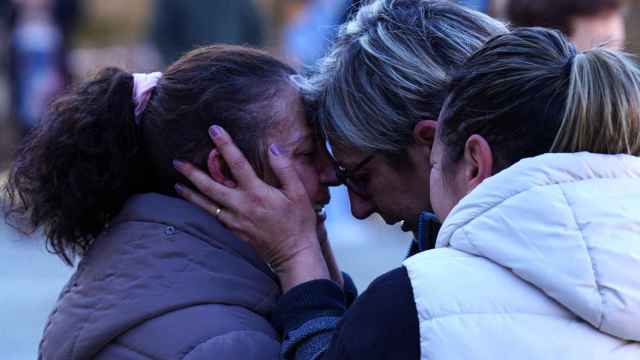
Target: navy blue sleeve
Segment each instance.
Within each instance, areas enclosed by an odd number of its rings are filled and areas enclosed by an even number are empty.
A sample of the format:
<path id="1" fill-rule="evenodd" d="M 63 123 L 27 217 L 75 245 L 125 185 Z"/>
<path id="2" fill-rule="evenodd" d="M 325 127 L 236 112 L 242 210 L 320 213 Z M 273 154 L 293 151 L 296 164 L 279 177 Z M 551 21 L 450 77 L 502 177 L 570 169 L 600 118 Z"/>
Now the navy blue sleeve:
<path id="1" fill-rule="evenodd" d="M 411 285 L 405 268 L 401 267 L 385 274 L 375 280 L 363 294 L 347 309 L 345 295 L 338 285 L 328 280 L 318 280 L 299 285 L 283 295 L 278 304 L 273 317 L 274 326 L 283 333 L 283 358 L 296 360 L 319 359 L 418 359 L 420 354 L 418 319 Z"/>
<path id="2" fill-rule="evenodd" d="M 351 306 L 355 301 L 357 299 L 358 293 L 357 287 L 356 287 L 354 282 L 350 276 L 346 273 L 342 272 L 343 278 L 343 289 L 345 300 L 345 304 L 347 308 Z"/>

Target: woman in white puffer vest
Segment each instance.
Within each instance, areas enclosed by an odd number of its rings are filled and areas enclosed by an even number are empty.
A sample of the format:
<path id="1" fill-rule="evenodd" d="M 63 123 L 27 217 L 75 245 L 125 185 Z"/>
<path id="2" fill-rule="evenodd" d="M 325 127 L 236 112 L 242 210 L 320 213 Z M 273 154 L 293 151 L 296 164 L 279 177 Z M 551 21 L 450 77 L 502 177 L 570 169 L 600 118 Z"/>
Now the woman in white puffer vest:
<path id="1" fill-rule="evenodd" d="M 640 197 L 640 133 L 640 70 L 623 54 L 600 49 L 580 53 L 557 32 L 541 29 L 523 29 L 495 38 L 469 59 L 452 83 L 449 98 L 441 114 L 431 159 L 431 200 L 437 216 L 444 220 L 437 242 L 437 249 L 416 256 L 405 261 L 412 284 L 420 323 L 422 359 L 640 359 Z"/>

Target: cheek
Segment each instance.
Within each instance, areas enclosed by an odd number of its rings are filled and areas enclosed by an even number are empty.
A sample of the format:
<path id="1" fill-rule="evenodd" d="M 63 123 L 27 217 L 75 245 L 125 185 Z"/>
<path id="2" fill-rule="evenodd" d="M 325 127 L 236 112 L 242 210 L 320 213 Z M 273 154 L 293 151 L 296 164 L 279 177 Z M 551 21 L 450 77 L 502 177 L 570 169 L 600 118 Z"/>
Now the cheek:
<path id="1" fill-rule="evenodd" d="M 314 166 L 308 164 L 303 161 L 297 161 L 294 163 L 294 167 L 309 197 L 313 200 L 313 196 L 317 193 L 320 186 L 318 174 Z"/>
<path id="2" fill-rule="evenodd" d="M 452 208 L 450 199 L 454 196 L 450 192 L 450 187 L 444 184 L 444 178 L 440 169 L 432 168 L 430 175 L 430 198 L 432 207 L 434 212 L 440 221 L 444 221 Z"/>

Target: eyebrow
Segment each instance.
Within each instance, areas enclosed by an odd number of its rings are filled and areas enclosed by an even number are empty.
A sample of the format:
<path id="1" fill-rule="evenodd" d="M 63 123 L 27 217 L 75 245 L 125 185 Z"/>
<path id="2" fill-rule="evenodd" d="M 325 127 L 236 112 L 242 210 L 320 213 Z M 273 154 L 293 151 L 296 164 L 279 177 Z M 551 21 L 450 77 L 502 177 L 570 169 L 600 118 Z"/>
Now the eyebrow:
<path id="1" fill-rule="evenodd" d="M 362 163 L 368 158 L 366 157 L 354 164 L 346 165 L 343 163 L 336 160 L 335 160 L 338 165 L 339 166 L 345 169 L 345 171 L 346 171 L 352 175 L 358 174 L 366 169 L 371 161 L 366 161 L 366 163 L 362 165 Z"/>
<path id="2" fill-rule="evenodd" d="M 341 167 L 349 171 L 353 168 L 358 165 L 358 163 L 352 164 L 347 164 L 335 158 L 332 153 L 331 157 L 335 163 L 336 164 Z"/>
<path id="3" fill-rule="evenodd" d="M 283 144 L 284 147 L 292 147 L 300 144 L 306 141 L 314 139 L 313 138 L 313 134 L 309 131 L 295 139 Z"/>

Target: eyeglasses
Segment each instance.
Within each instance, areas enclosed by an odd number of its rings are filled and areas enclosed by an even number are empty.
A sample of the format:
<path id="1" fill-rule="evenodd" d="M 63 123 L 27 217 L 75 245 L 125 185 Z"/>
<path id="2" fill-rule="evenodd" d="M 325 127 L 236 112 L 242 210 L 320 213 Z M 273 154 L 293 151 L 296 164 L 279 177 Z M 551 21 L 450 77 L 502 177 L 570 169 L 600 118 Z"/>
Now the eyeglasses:
<path id="1" fill-rule="evenodd" d="M 356 173 L 366 165 L 373 159 L 374 155 L 370 155 L 360 162 L 351 169 L 347 169 L 343 166 L 339 165 L 335 159 L 332 159 L 335 169 L 337 179 L 343 184 L 356 194 L 361 197 L 367 197 L 367 186 L 366 182 L 353 176 Z"/>

